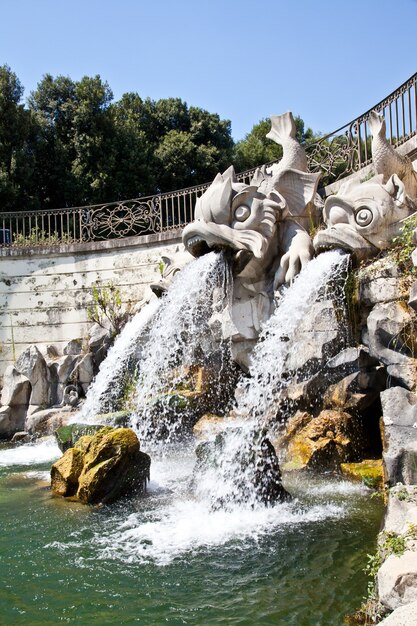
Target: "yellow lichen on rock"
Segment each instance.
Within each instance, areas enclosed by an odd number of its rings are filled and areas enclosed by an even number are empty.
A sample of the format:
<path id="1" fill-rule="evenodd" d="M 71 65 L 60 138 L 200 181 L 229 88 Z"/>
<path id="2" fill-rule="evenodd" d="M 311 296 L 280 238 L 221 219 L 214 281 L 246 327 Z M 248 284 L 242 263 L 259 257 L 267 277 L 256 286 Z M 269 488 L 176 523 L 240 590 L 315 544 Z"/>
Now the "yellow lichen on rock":
<path id="1" fill-rule="evenodd" d="M 289 422 L 283 440 L 287 441 L 287 462 L 282 469 L 337 469 L 340 463 L 350 460 L 353 448 L 350 433 L 352 417 L 343 411 L 325 410 L 316 417 L 310 416 L 306 413 L 297 413 Z"/>
<path id="2" fill-rule="evenodd" d="M 72 496 L 77 492 L 78 486 L 78 480 L 83 468 L 84 457 L 84 453 L 82 450 L 75 448 L 69 448 L 61 458 L 52 465 L 51 472 L 51 489 L 55 494 L 63 496 Z"/>
<path id="3" fill-rule="evenodd" d="M 149 456 L 141 452 L 138 438 L 133 430 L 126 428 L 117 428 L 105 427 L 92 436 L 88 435 L 82 437 L 75 443 L 75 447 L 67 450 L 63 457 L 52 466 L 51 475 L 52 490 L 59 495 L 70 496 L 76 495 L 77 499 L 84 503 L 98 503 L 111 502 L 123 495 L 143 490 L 149 477 L 150 460 Z"/>
<path id="4" fill-rule="evenodd" d="M 382 489 L 384 484 L 383 468 L 382 459 L 372 460 L 364 460 L 358 463 L 342 463 L 340 467 L 343 475 L 352 480 L 363 482 L 368 487 L 376 489 Z"/>

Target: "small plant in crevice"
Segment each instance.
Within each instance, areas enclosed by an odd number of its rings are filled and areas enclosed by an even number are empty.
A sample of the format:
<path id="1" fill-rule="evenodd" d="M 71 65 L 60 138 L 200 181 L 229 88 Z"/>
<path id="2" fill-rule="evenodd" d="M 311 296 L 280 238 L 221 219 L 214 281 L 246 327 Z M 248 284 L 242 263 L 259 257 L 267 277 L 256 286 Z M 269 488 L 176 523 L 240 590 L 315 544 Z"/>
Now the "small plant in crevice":
<path id="1" fill-rule="evenodd" d="M 106 285 L 102 286 L 93 285 L 92 290 L 92 303 L 87 309 L 87 314 L 89 321 L 94 322 L 106 329 L 110 323 L 114 335 L 118 335 L 130 317 L 131 305 L 129 301 L 124 308 L 119 289 L 115 286 L 113 282 L 109 281 Z"/>
<path id="2" fill-rule="evenodd" d="M 350 323 L 350 326 L 353 337 L 357 337 L 359 333 L 360 322 L 359 307 L 359 284 L 357 272 L 350 267 L 348 270 L 344 286 L 344 291 L 347 310 L 348 319 Z"/>
<path id="3" fill-rule="evenodd" d="M 378 572 L 383 563 L 389 556 L 394 555 L 399 557 L 403 555 L 407 548 L 407 540 L 413 540 L 417 539 L 417 525 L 413 524 L 409 524 L 406 534 L 400 534 L 390 531 L 383 531 L 379 536 L 378 548 L 374 554 L 367 554 L 368 562 L 365 571 L 369 577 L 368 590 L 367 595 L 360 609 L 352 615 L 346 618 L 346 623 L 358 626 L 370 626 L 378 623 L 385 616 L 386 611 L 382 605 L 378 602 L 377 585 L 377 578 Z"/>
<path id="4" fill-rule="evenodd" d="M 400 230 L 400 234 L 392 239 L 394 247 L 390 253 L 403 273 L 413 275 L 417 274 L 417 268 L 412 264 L 411 255 L 417 244 L 416 244 L 414 232 L 417 227 L 417 215 L 413 215 L 405 220 Z"/>

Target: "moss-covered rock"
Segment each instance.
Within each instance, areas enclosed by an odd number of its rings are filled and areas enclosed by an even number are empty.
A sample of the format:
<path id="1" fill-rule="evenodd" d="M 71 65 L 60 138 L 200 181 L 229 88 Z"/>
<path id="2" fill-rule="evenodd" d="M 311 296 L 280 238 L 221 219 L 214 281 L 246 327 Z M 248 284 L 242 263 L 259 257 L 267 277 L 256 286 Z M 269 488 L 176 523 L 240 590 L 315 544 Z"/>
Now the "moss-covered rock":
<path id="1" fill-rule="evenodd" d="M 126 428 L 101 427 L 94 435 L 83 435 L 75 442 L 74 446 L 66 451 L 63 457 L 52 466 L 51 473 L 51 485 L 54 493 L 65 496 L 74 496 L 82 502 L 94 504 L 111 502 L 124 495 L 129 495 L 145 489 L 147 480 L 149 479 L 150 457 L 141 451 L 139 441 L 134 431 Z"/>
<path id="2" fill-rule="evenodd" d="M 376 460 L 367 460 L 357 463 L 343 463 L 339 466 L 343 475 L 352 480 L 362 482 L 368 487 L 375 489 L 382 489 L 384 484 L 382 459 Z"/>
<path id="3" fill-rule="evenodd" d="M 69 448 L 61 458 L 52 465 L 51 472 L 51 489 L 55 494 L 67 497 L 75 495 L 78 489 L 78 480 L 83 468 L 84 456 L 84 451 L 77 448 Z"/>
<path id="4" fill-rule="evenodd" d="M 119 497 L 143 489 L 149 476 L 150 460 L 149 456 L 141 452 L 138 438 L 133 430 L 125 428 L 108 430 L 102 429 L 92 439 L 85 454 L 83 471 L 79 477 L 79 487 L 76 495 L 82 503 L 103 503 L 113 501 Z"/>
<path id="5" fill-rule="evenodd" d="M 70 448 L 74 447 L 75 442 L 81 437 L 85 435 L 93 435 L 104 427 L 102 424 L 82 424 L 74 423 L 58 428 L 54 433 L 58 445 L 61 451 L 64 452 Z"/>

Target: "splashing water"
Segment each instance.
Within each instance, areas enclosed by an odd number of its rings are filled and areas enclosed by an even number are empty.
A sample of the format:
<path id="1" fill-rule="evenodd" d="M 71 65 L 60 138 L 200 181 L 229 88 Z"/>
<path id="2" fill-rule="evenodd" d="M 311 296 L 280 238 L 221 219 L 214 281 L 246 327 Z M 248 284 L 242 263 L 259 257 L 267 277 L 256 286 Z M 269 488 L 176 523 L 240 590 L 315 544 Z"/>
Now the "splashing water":
<path id="1" fill-rule="evenodd" d="M 108 410 L 120 395 L 120 384 L 117 384 L 129 360 L 136 348 L 140 337 L 160 306 L 160 300 L 153 300 L 143 307 L 124 327 L 118 336 L 101 365 L 98 373 L 88 391 L 86 399 L 81 409 L 71 422 L 93 423 L 97 415 Z"/>
<path id="2" fill-rule="evenodd" d="M 213 312 L 213 298 L 223 299 L 228 278 L 228 268 L 221 253 L 212 252 L 192 262 L 177 274 L 162 303 L 154 319 L 147 341 L 143 347 L 135 400 L 137 408 L 136 422 L 140 437 L 146 440 L 146 446 L 157 445 L 159 440 L 163 438 L 168 441 L 181 429 L 183 420 L 187 417 L 177 405 L 173 407 L 178 397 L 174 395 L 183 382 L 188 369 L 194 366 L 204 364 L 215 349 L 212 333 L 208 324 Z M 172 418 L 172 408 L 175 408 L 175 419 Z"/>
<path id="3" fill-rule="evenodd" d="M 237 405 L 234 413 L 237 417 L 229 419 L 224 431 L 204 454 L 212 457 L 200 464 L 196 490 L 199 497 L 209 493 L 214 506 L 228 506 L 244 502 L 253 509 L 268 500 L 268 489 L 281 479 L 279 469 L 275 473 L 275 480 L 270 468 L 271 455 L 265 457 L 267 426 L 283 391 L 290 381 L 284 377 L 286 360 L 291 350 L 303 348 L 296 345 L 295 336 L 298 326 L 310 307 L 319 297 L 327 283 L 346 272 L 348 256 L 333 250 L 322 254 L 310 262 L 283 295 L 277 309 L 264 326 L 252 356 L 249 381 L 242 378 L 237 387 Z"/>
<path id="4" fill-rule="evenodd" d="M 232 506 L 214 509 L 213 500 L 230 496 L 231 489 L 239 493 L 239 483 L 249 482 L 246 469 L 236 465 L 236 450 L 238 446 L 253 444 L 253 429 L 261 426 L 274 398 L 270 386 L 280 388 L 286 353 L 293 348 L 291 341 L 297 324 L 324 284 L 337 270 L 340 256 L 323 254 L 309 265 L 283 296 L 280 306 L 262 331 L 260 343 L 254 354 L 249 385 L 242 381 L 238 387 L 248 394 L 248 399 L 240 397 L 237 404 L 240 419 L 230 419 L 224 434 L 227 443 L 215 472 L 198 475 L 195 491 L 190 491 L 189 484 L 195 458 L 189 449 L 169 450 L 162 458 L 155 454 L 152 458 L 152 477 L 147 497 L 129 506 L 127 516 L 125 504 L 114 508 L 97 530 L 98 517 L 84 531 L 78 529 L 59 543 L 45 541 L 43 548 L 53 553 L 68 550 L 77 555 L 77 565 L 88 568 L 98 560 L 113 560 L 128 563 L 169 565 L 181 557 L 201 555 L 203 559 L 221 545 L 222 558 L 230 552 L 230 558 L 235 558 L 235 552 L 253 554 L 260 543 L 286 529 L 319 523 L 323 520 L 340 519 L 348 515 L 350 506 L 345 502 L 328 501 L 304 504 L 296 499 L 276 507 L 257 506 L 249 498 L 249 503 L 231 499 Z M 211 297 L 224 278 L 223 262 L 219 255 L 211 254 L 192 263 L 179 274 L 171 290 L 161 303 L 148 338 L 143 347 L 141 368 L 142 376 L 138 385 L 138 400 L 144 405 L 156 394 L 165 388 L 167 378 L 179 359 L 192 363 L 196 353 L 204 347 L 211 348 L 208 320 L 212 312 Z M 6 465 L 20 464 L 23 457 L 31 464 L 54 457 L 58 449 L 47 443 L 43 454 L 38 446 L 25 446 L 0 453 L 0 460 Z M 334 484 L 321 487 L 334 495 Z M 288 337 L 290 341 L 278 341 L 282 336 Z M 341 483 L 340 489 L 344 492 L 346 485 Z M 236 426 L 242 430 L 236 435 Z M 147 441 L 141 446 L 147 450 Z"/>
<path id="5" fill-rule="evenodd" d="M 0 450 L 0 467 L 17 466 L 24 466 L 37 465 L 56 460 L 61 454 L 54 437 L 48 437 L 37 442 L 20 445 L 16 447 Z"/>
<path id="6" fill-rule="evenodd" d="M 312 304 L 316 302 L 325 286 L 345 273 L 350 255 L 334 250 L 323 253 L 308 263 L 290 287 L 286 289 L 276 310 L 263 327 L 257 344 L 254 349 L 250 369 L 251 378 L 249 382 L 241 380 L 237 390 L 237 414 L 250 418 L 267 419 L 279 399 L 280 393 L 290 381 L 283 377 L 286 361 L 290 352 L 294 350 L 302 350 L 302 346 L 295 342 L 296 331 Z"/>

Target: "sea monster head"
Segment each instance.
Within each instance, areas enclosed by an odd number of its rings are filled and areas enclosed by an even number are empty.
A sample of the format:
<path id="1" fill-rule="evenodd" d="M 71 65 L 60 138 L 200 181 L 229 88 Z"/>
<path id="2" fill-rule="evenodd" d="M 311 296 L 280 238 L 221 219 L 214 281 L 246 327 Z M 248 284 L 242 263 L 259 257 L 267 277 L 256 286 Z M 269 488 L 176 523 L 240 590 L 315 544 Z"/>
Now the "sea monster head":
<path id="1" fill-rule="evenodd" d="M 317 252 L 333 248 L 340 248 L 352 253 L 354 259 L 358 262 L 374 255 L 379 251 L 389 247 L 394 237 L 399 233 L 403 220 L 416 210 L 417 208 L 405 193 L 404 186 L 399 177 L 393 174 L 384 186 L 381 176 L 361 184 L 356 181 L 350 181 L 342 185 L 338 194 L 328 197 L 324 205 L 323 216 L 327 229 L 318 232 L 313 242 L 315 248 Z"/>

